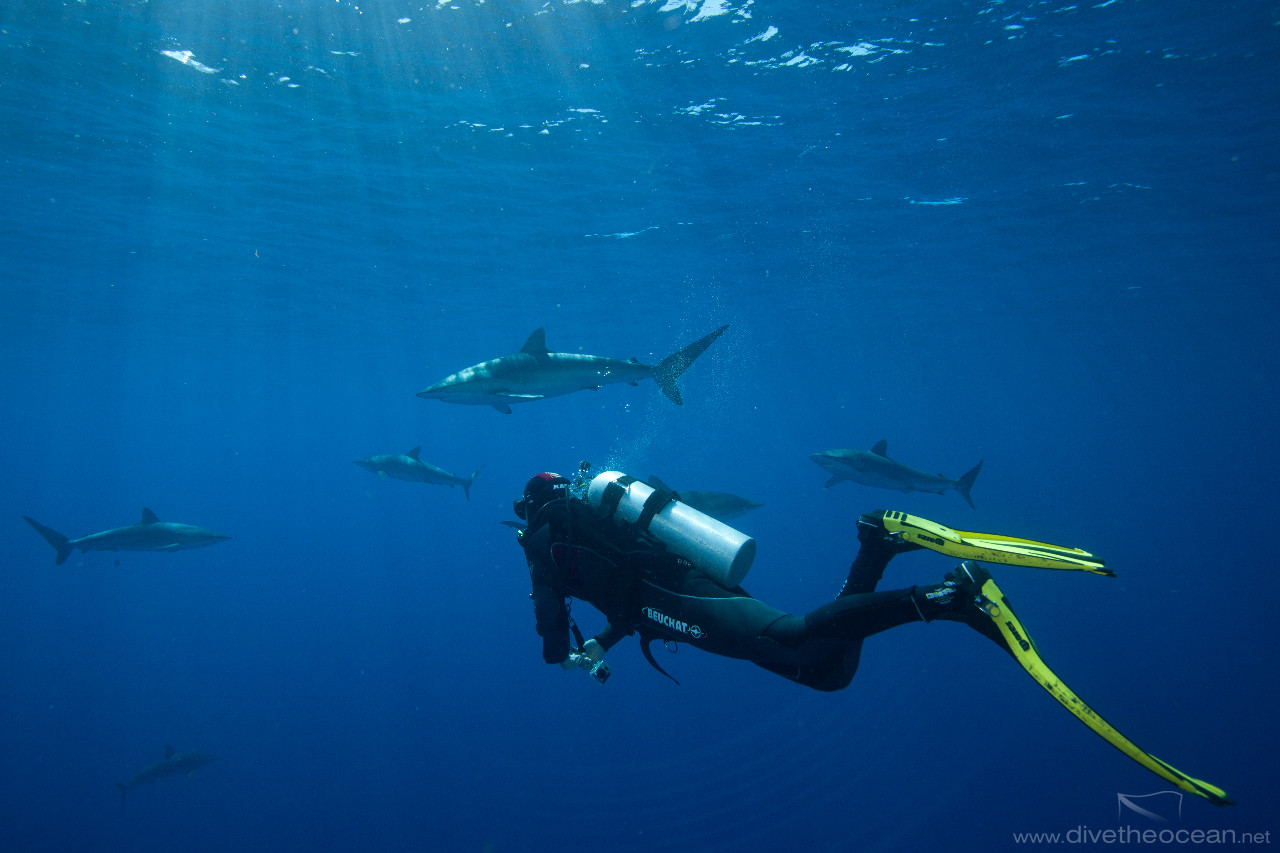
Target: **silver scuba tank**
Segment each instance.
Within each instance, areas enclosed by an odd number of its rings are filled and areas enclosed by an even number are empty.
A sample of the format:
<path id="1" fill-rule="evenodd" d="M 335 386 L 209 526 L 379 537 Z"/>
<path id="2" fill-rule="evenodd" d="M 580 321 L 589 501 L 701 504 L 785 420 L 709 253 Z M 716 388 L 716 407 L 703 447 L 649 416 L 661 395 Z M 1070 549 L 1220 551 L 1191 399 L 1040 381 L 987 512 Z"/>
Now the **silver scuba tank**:
<path id="1" fill-rule="evenodd" d="M 737 587 L 747 575 L 755 556 L 756 546 L 754 539 L 676 499 L 670 491 L 660 490 L 617 471 L 606 471 L 590 480 L 586 501 L 605 517 L 620 525 L 624 523 L 650 535 L 674 553 L 691 561 L 697 569 L 728 590 Z"/>

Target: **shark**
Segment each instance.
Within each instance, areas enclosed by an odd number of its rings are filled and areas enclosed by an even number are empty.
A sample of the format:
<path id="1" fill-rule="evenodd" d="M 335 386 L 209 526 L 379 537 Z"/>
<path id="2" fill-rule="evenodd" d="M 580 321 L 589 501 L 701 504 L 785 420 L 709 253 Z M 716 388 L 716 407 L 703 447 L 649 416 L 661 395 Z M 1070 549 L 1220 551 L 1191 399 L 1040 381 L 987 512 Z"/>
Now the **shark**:
<path id="1" fill-rule="evenodd" d="M 479 363 L 461 370 L 417 393 L 417 397 L 459 404 L 490 406 L 504 414 L 511 414 L 511 405 L 624 382 L 633 386 L 645 379 L 653 379 L 666 397 L 678 405 L 683 405 L 683 398 L 675 380 L 729 327 L 725 325 L 651 366 L 643 364 L 634 359 L 622 360 L 588 354 L 553 352 L 547 349 L 544 328 L 538 328 L 529 337 L 519 352 Z"/>
<path id="2" fill-rule="evenodd" d="M 651 486 L 672 491 L 676 495 L 678 500 L 719 521 L 726 522 L 756 508 L 763 506 L 763 504 L 733 494 L 711 491 L 685 490 L 675 491 L 666 486 L 658 477 L 650 476 L 647 481 Z"/>
<path id="3" fill-rule="evenodd" d="M 824 486 L 828 488 L 840 482 L 851 481 L 869 486 L 908 492 L 914 491 L 941 494 L 952 489 L 958 492 L 972 508 L 976 508 L 970 495 L 970 491 L 983 465 L 983 460 L 955 481 L 942 475 L 929 474 L 891 459 L 887 455 L 887 440 L 880 440 L 869 450 L 838 449 L 811 454 L 810 459 L 832 474 Z"/>
<path id="4" fill-rule="evenodd" d="M 205 753 L 193 752 L 175 752 L 172 747 L 167 746 L 163 756 L 160 760 L 142 769 L 127 782 L 117 782 L 123 803 L 128 792 L 144 784 L 149 784 L 170 776 L 188 775 L 216 760 L 217 756 Z"/>
<path id="5" fill-rule="evenodd" d="M 71 539 L 25 515 L 23 517 L 56 551 L 55 565 L 63 564 L 75 548 L 84 551 L 125 551 L 168 552 L 206 547 L 231 538 L 203 527 L 182 523 L 160 521 L 152 510 L 144 507 L 139 524 L 106 530 Z"/>
<path id="6" fill-rule="evenodd" d="M 483 467 L 483 465 L 468 477 L 457 476 L 420 459 L 421 446 L 412 448 L 407 454 L 384 454 L 356 460 L 353 463 L 383 478 L 390 478 L 413 482 L 445 485 L 451 487 L 457 485 L 462 487 L 465 497 L 469 502 L 469 489 Z"/>

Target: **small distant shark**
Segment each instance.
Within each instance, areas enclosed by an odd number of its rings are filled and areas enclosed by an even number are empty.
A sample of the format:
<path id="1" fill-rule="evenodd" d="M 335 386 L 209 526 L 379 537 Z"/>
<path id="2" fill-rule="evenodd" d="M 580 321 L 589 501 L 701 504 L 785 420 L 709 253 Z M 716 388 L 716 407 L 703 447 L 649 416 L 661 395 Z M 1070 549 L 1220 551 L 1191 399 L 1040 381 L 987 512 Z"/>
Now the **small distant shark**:
<path id="1" fill-rule="evenodd" d="M 73 540 L 27 516 L 22 516 L 57 552 L 55 564 L 62 565 L 73 550 L 167 552 L 205 547 L 231 538 L 208 529 L 188 524 L 172 522 L 161 522 L 149 508 L 143 508 L 140 523 L 91 534 Z"/>
<path id="2" fill-rule="evenodd" d="M 681 490 L 677 492 L 670 490 L 658 477 L 650 476 L 647 481 L 651 486 L 672 491 L 677 495 L 678 500 L 722 522 L 735 518 L 753 509 L 761 507 L 764 504 L 731 494 L 711 491 L 691 491 Z"/>
<path id="3" fill-rule="evenodd" d="M 976 508 L 969 493 L 982 467 L 982 461 L 958 479 L 953 480 L 941 475 L 934 475 L 912 468 L 887 457 L 887 440 L 880 440 L 870 451 L 840 449 L 811 454 L 810 459 L 833 475 L 823 486 L 828 488 L 842 481 L 853 481 L 864 485 L 907 492 L 915 491 L 941 494 L 950 489 L 956 490 L 972 507 Z"/>
<path id="4" fill-rule="evenodd" d="M 465 497 L 469 502 L 469 489 L 483 467 L 478 468 L 470 477 L 460 477 L 420 460 L 420 446 L 412 448 L 407 454 L 386 454 L 355 460 L 354 463 L 382 478 L 392 478 L 406 481 L 444 485 L 451 487 L 458 485 L 462 487 Z"/>
<path id="5" fill-rule="evenodd" d="M 684 402 L 675 381 L 729 326 L 725 325 L 664 359 L 656 366 L 645 365 L 633 359 L 621 360 L 585 354 L 552 352 L 546 348 L 544 328 L 539 328 L 530 335 L 520 352 L 479 363 L 455 373 L 417 393 L 418 397 L 459 404 L 491 406 L 505 414 L 511 414 L 510 405 L 623 382 L 633 385 L 644 379 L 654 379 L 664 394 L 679 406 Z"/>
<path id="6" fill-rule="evenodd" d="M 205 753 L 191 752 L 179 753 L 167 746 L 163 758 L 140 771 L 129 782 L 117 782 L 123 803 L 128 792 L 144 784 L 152 783 L 167 777 L 192 774 L 200 768 L 216 760 L 217 756 Z"/>

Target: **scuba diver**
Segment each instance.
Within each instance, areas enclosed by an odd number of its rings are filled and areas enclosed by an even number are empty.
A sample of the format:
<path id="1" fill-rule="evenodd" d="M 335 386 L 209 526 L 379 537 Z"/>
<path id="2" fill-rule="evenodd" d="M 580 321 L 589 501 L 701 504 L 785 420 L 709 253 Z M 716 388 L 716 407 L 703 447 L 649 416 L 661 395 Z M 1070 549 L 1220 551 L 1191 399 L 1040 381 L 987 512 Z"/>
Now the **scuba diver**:
<path id="1" fill-rule="evenodd" d="M 531 477 L 512 509 L 525 526 L 517 532 L 530 573 L 536 625 L 545 663 L 584 669 L 601 685 L 610 675 L 603 655 L 624 637 L 638 633 L 645 660 L 669 678 L 650 653 L 651 641 L 684 642 L 714 654 L 749 661 L 784 678 L 820 691 L 838 691 L 852 683 L 865 638 L 906 623 L 942 620 L 964 623 L 998 645 L 1071 712 L 1103 738 L 1157 775 L 1220 806 L 1232 803 L 1223 790 L 1182 773 L 1134 745 L 1078 698 L 1044 663 L 993 577 L 975 560 L 1114 576 L 1101 560 L 1082 550 L 1007 536 L 960 531 L 902 512 L 878 511 L 862 515 L 856 523 L 860 547 L 837 598 L 803 615 L 786 613 L 750 596 L 741 586 L 755 553 L 754 540 L 680 502 L 678 494 L 610 470 L 589 480 L 585 462 L 574 481 L 548 471 Z M 938 583 L 877 591 L 885 569 L 895 555 L 925 547 L 962 561 Z M 606 617 L 607 627 L 585 640 L 569 611 L 573 598 L 588 602 Z"/>

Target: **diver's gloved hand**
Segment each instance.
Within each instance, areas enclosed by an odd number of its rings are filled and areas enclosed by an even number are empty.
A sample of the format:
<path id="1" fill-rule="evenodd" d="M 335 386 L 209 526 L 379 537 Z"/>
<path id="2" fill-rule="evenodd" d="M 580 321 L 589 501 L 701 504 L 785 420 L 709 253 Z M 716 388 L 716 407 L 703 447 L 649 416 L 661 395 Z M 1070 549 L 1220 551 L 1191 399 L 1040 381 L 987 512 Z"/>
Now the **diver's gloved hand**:
<path id="1" fill-rule="evenodd" d="M 589 639 L 583 645 L 581 653 L 593 662 L 598 662 L 603 659 L 605 651 L 601 644 L 594 639 Z"/>
<path id="2" fill-rule="evenodd" d="M 581 650 L 572 652 L 561 664 L 563 669 L 568 670 L 576 668 L 591 669 L 593 665 L 601 661 L 604 655 L 604 649 L 594 638 L 585 642 Z"/>

